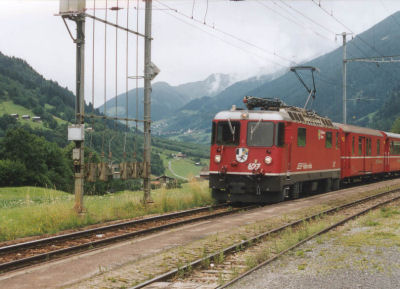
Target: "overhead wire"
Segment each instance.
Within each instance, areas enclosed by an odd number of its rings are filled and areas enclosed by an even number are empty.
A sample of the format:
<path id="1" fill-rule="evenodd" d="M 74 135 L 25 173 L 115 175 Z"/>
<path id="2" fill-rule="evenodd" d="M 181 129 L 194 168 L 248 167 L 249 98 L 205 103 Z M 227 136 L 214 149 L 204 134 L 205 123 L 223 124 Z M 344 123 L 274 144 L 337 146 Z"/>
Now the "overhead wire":
<path id="1" fill-rule="evenodd" d="M 336 17 L 332 14 L 334 13 L 330 13 L 319 3 L 315 2 L 315 0 L 309 0 L 316 5 L 323 11 L 328 15 L 334 19 L 335 21 L 341 25 L 350 32 L 354 34 L 355 36 L 355 38 L 359 38 L 361 42 L 362 42 L 371 49 L 373 50 L 381 56 L 383 56 L 383 54 L 381 53 L 374 47 L 362 38 L 361 36 L 357 35 L 356 34 L 352 29 Z M 281 1 L 283 0 L 279 0 Z"/>
<path id="2" fill-rule="evenodd" d="M 395 24 L 400 27 L 400 22 L 392 15 L 391 14 L 390 19 L 394 20 L 392 21 L 396 23 Z M 389 13 L 390 13 L 387 7 L 384 3 L 383 0 L 380 0 L 380 2 L 384 9 Z"/>
<path id="3" fill-rule="evenodd" d="M 283 14 L 276 10 L 268 6 L 261 0 L 256 0 L 256 3 L 270 10 L 279 15 L 283 18 L 295 24 L 296 25 L 301 26 L 305 29 L 309 30 L 318 36 L 325 39 L 326 40 L 332 40 L 327 37 L 316 31 L 315 31 L 308 27 Z M 271 1 L 275 4 L 276 4 L 275 1 Z M 278 7 L 280 7 L 279 5 Z"/>
<path id="4" fill-rule="evenodd" d="M 139 110 L 139 60 L 139 36 L 140 35 L 136 34 L 136 91 L 136 116 L 135 131 L 134 150 L 133 157 L 136 162 L 137 154 L 137 146 L 138 132 L 138 128 Z M 137 0 L 136 6 L 137 6 L 136 28 L 138 32 L 139 30 L 139 12 L 140 6 L 139 8 L 140 3 L 139 0 Z"/>
<path id="5" fill-rule="evenodd" d="M 206 23 L 205 24 L 195 18 L 192 19 L 191 17 L 164 3 L 159 2 L 161 1 L 156 0 L 156 2 L 162 5 L 167 8 L 171 11 L 179 15 L 192 20 L 203 25 L 215 31 L 220 32 L 232 38 L 248 45 L 249 46 L 254 47 L 260 50 L 269 54 L 280 58 L 290 63 L 291 66 L 293 64 L 298 65 L 300 64 L 295 61 L 281 56 L 275 52 L 266 51 L 265 49 L 257 46 L 249 42 L 227 32 L 221 30 L 217 28 Z M 182 19 L 175 16 L 167 11 L 161 11 L 173 17 L 179 21 L 193 27 L 218 39 L 223 42 L 227 43 L 227 44 L 244 51 L 252 55 L 262 59 L 266 60 L 284 68 L 288 69 L 290 66 L 268 59 L 243 48 L 233 44 L 205 30 L 200 28 L 200 27 L 187 22 Z M 334 84 L 335 80 L 327 78 L 321 76 L 318 78 L 326 83 L 333 86 L 338 86 Z"/>
<path id="6" fill-rule="evenodd" d="M 297 9 L 295 8 L 291 5 L 282 0 L 278 0 L 286 6 L 288 7 L 300 15 L 307 19 L 311 22 L 325 30 L 330 33 L 334 34 L 336 33 L 332 30 L 321 24 L 310 17 L 303 13 Z"/>
<path id="7" fill-rule="evenodd" d="M 314 0 L 309 0 L 313 3 L 319 7 L 322 11 L 334 19 L 335 21 L 341 25 L 346 29 L 355 35 L 354 40 L 358 39 L 372 50 L 376 52 L 379 56 L 383 57 L 384 55 L 375 47 L 370 44 L 362 37 L 361 36 L 356 34 L 351 28 L 342 21 L 333 15 L 333 13 L 329 13 L 321 4 L 320 2 L 318 3 Z M 368 57 L 364 50 L 363 50 L 357 45 L 355 41 L 350 41 L 349 43 L 353 45 L 364 54 L 365 57 Z M 387 72 L 386 70 L 382 69 L 382 72 L 386 74 L 391 81 L 396 82 L 391 73 Z M 372 71 L 372 68 L 368 68 L 369 72 L 370 70 L 372 74 L 376 74 Z"/>
<path id="8" fill-rule="evenodd" d="M 104 106 L 103 104 L 104 110 L 104 116 L 107 116 L 107 29 L 108 9 L 108 0 L 106 0 L 105 5 L 105 21 L 106 21 L 104 25 L 104 88 Z M 104 143 L 105 145 L 105 136 L 106 132 L 107 122 L 106 118 L 105 118 L 103 123 L 104 127 L 102 138 L 102 158 L 106 157 L 105 156 Z"/>
<path id="9" fill-rule="evenodd" d="M 208 31 L 203 29 L 200 27 L 186 21 L 169 12 L 169 11 L 162 10 L 165 14 L 169 15 L 179 21 L 185 24 L 201 31 L 221 41 L 229 45 L 245 52 L 248 54 L 263 60 L 266 60 L 279 66 L 285 68 L 289 68 L 289 66 L 264 57 L 244 48 L 234 44 Z"/>
<path id="10" fill-rule="evenodd" d="M 239 37 L 231 33 L 225 31 L 207 23 L 190 16 L 158 0 L 154 0 L 161 5 L 182 16 L 189 19 L 202 24 L 224 35 L 236 40 L 236 41 L 240 42 L 257 49 L 265 53 L 269 54 L 273 56 L 281 59 L 290 63 L 294 61 L 286 57 L 280 55 L 267 49 L 261 47 L 257 45 Z"/>
<path id="11" fill-rule="evenodd" d="M 192 11 L 191 17 L 193 20 L 194 15 L 195 1 L 196 0 L 193 0 Z"/>
<path id="12" fill-rule="evenodd" d="M 116 0 L 117 5 L 116 12 L 116 19 L 115 38 L 115 118 L 119 117 L 118 116 L 118 34 L 119 14 L 119 0 Z M 114 122 L 114 126 L 116 127 L 116 119 Z"/>
<path id="13" fill-rule="evenodd" d="M 204 18 L 204 25 L 206 22 L 206 18 L 207 16 L 209 3 L 208 0 L 206 0 L 206 8 Z"/>
<path id="14" fill-rule="evenodd" d="M 128 101 L 129 81 L 129 33 L 127 29 L 126 34 L 126 64 L 125 87 L 126 93 L 125 91 L 126 109 L 126 115 L 125 132 L 123 150 L 123 156 L 125 160 L 127 155 L 126 152 L 127 137 L 128 129 L 128 111 L 129 113 L 128 106 Z M 127 0 L 127 5 L 126 9 L 127 9 L 126 23 L 126 27 L 129 28 L 129 12 L 130 7 L 129 4 L 129 0 Z"/>
<path id="15" fill-rule="evenodd" d="M 95 18 L 91 21 L 93 22 L 92 33 L 93 34 L 92 39 L 92 96 L 92 116 L 94 113 L 94 106 L 95 86 Z M 92 147 L 93 141 L 94 120 L 93 116 L 91 120 L 92 130 L 90 136 L 90 140 L 89 147 Z M 94 16 L 96 16 L 96 0 L 93 1 Z M 92 153 L 90 153 L 89 156 L 89 160 L 91 159 Z"/>

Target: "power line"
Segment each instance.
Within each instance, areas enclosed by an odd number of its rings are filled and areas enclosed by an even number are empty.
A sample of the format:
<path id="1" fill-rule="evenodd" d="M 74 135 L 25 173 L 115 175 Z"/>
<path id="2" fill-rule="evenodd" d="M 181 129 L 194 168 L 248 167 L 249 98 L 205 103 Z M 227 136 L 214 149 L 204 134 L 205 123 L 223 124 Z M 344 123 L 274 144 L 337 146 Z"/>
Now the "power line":
<path id="1" fill-rule="evenodd" d="M 396 24 L 400 27 L 400 22 L 398 22 L 398 21 L 392 14 L 389 18 L 393 20 L 395 23 Z M 387 12 L 390 13 L 387 8 L 388 7 L 384 4 L 383 0 L 380 0 L 381 5 L 382 5 Z"/>
<path id="2" fill-rule="evenodd" d="M 231 46 L 241 50 L 251 55 L 270 62 L 280 66 L 284 68 L 289 68 L 289 66 L 280 63 L 270 59 L 268 59 L 253 52 L 244 48 L 234 44 L 214 34 L 206 30 L 202 29 L 202 28 L 184 20 L 169 12 L 164 10 L 161 11 L 172 17 L 185 24 L 201 31 Z"/>
<path id="3" fill-rule="evenodd" d="M 256 0 L 257 3 L 265 8 L 270 10 L 284 18 L 290 22 L 294 23 L 296 25 L 301 26 L 305 29 L 309 30 L 318 36 L 327 40 L 331 41 L 332 40 L 318 32 L 317 32 L 306 26 L 301 23 L 297 22 L 293 19 L 284 15 L 278 11 L 268 6 L 260 0 Z M 276 5 L 278 5 L 274 2 L 276 1 L 271 1 Z M 279 5 L 278 7 L 280 7 Z"/>
<path id="4" fill-rule="evenodd" d="M 154 0 L 158 3 L 168 8 L 172 11 L 184 17 L 204 25 L 218 32 L 236 40 L 266 53 L 270 54 L 281 59 L 286 61 L 290 63 L 294 61 L 292 60 L 287 58 L 276 53 L 277 52 L 272 52 L 268 50 L 250 42 L 234 35 L 228 32 L 227 32 L 215 27 L 214 25 L 210 25 L 207 23 L 185 14 L 174 8 L 166 4 L 161 2 L 162 1 Z"/>
<path id="5" fill-rule="evenodd" d="M 328 32 L 335 34 L 335 32 L 321 24 L 310 17 L 306 15 L 300 11 L 289 4 L 283 1 L 284 0 L 278 0 L 286 6 L 293 10 L 300 15 L 307 19 L 311 22 L 322 28 Z M 310 0 L 312 1 L 314 0 Z"/>
<path id="6" fill-rule="evenodd" d="M 361 41 L 371 49 L 378 53 L 381 56 L 383 56 L 383 54 L 379 52 L 376 48 L 371 45 L 360 36 L 355 34 L 354 31 L 352 29 L 341 21 L 331 13 L 324 8 L 320 3 L 315 2 L 315 0 L 309 0 L 316 5 L 323 11 L 346 29 L 350 32 L 356 35 L 355 38 L 359 38 L 360 40 Z M 279 0 L 281 1 L 283 0 Z"/>

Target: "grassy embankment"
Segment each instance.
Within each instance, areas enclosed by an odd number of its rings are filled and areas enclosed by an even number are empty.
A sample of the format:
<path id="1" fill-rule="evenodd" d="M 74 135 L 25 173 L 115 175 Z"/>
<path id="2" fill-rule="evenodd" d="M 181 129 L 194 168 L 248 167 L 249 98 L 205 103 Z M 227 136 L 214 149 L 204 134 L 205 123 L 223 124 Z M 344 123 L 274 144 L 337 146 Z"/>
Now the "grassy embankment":
<path id="1" fill-rule="evenodd" d="M 74 196 L 63 192 L 49 189 L 29 187 L 11 188 L 0 188 L 0 242 L 28 236 L 56 233 L 63 230 L 72 229 L 107 221 L 137 217 L 152 214 L 157 214 L 211 204 L 212 201 L 207 182 L 183 184 L 183 188 L 170 190 L 161 189 L 152 191 L 153 204 L 145 206 L 141 203 L 142 192 L 132 192 L 126 191 L 103 196 L 85 196 L 84 202 L 86 214 L 79 216 L 73 212 Z"/>
<path id="2" fill-rule="evenodd" d="M 32 117 L 35 116 L 35 115 L 32 110 L 26 108 L 20 105 L 15 104 L 11 101 L 5 101 L 0 103 L 0 116 L 7 114 L 8 115 L 13 114 L 15 113 L 19 115 L 19 120 L 18 118 L 19 123 L 23 125 L 26 124 L 30 126 L 32 128 L 45 128 L 43 124 L 43 122 L 34 122 L 30 119 L 26 120 L 22 119 L 22 115 L 28 115 Z M 62 124 L 67 123 L 66 121 L 54 116 L 53 117 L 57 122 L 59 125 Z M 54 107 L 48 104 L 45 104 L 45 109 L 50 109 Z"/>
<path id="3" fill-rule="evenodd" d="M 196 162 L 192 158 L 178 159 L 168 157 L 173 153 L 177 153 L 173 151 L 165 150 L 160 156 L 163 162 L 165 169 L 165 175 L 173 178 L 177 178 L 176 174 L 177 175 L 185 178 L 190 180 L 192 178 L 199 175 L 201 170 L 203 166 L 208 166 L 209 162 L 209 159 L 201 158 L 200 161 L 201 165 L 195 165 Z M 169 169 L 169 162 L 171 162 L 171 168 L 173 172 Z"/>

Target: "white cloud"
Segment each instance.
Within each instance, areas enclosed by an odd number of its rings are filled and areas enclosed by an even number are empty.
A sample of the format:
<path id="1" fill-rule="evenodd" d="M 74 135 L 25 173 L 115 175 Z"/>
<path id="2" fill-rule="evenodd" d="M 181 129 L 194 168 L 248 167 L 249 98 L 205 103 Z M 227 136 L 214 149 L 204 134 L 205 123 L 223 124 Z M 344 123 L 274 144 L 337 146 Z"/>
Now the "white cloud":
<path id="1" fill-rule="evenodd" d="M 176 84 L 203 79 L 213 73 L 230 73 L 242 78 L 261 73 L 268 73 L 282 68 L 278 63 L 288 66 L 288 62 L 278 57 L 274 57 L 273 53 L 298 62 L 329 51 L 340 45 L 334 41 L 334 32 L 341 33 L 345 28 L 326 14 L 310 0 L 284 1 L 316 22 L 314 23 L 298 14 L 278 0 L 248 1 L 209 1 L 209 6 L 206 14 L 206 1 L 195 1 L 194 18 L 203 21 L 205 14 L 207 24 L 216 27 L 218 31 L 188 18 L 183 17 L 172 10 L 164 10 L 162 3 L 175 8 L 180 12 L 191 17 L 193 1 L 175 0 L 154 1 L 153 26 L 153 61 L 162 70 L 156 80 Z M 75 78 L 75 48 L 60 18 L 53 15 L 58 12 L 58 1 L 38 0 L 0 0 L 0 51 L 6 54 L 26 59 L 32 66 L 46 77 L 56 80 L 62 85 L 73 89 Z M 361 32 L 393 13 L 400 7 L 400 1 L 372 1 L 349 0 L 337 1 L 322 0 L 321 5 L 357 33 Z M 104 25 L 96 23 L 95 74 L 96 102 L 99 106 L 104 96 Z M 113 28 L 108 28 L 107 99 L 115 96 L 115 33 Z M 125 33 L 119 31 L 118 93 L 125 91 Z M 91 98 L 91 61 L 92 21 L 87 20 L 87 75 L 86 89 L 87 101 Z M 135 75 L 135 37 L 131 36 L 129 44 L 131 48 L 129 67 L 129 75 Z M 126 14 L 123 10 L 119 11 L 121 24 L 126 22 Z M 135 14 L 131 8 L 131 28 L 135 27 Z M 140 12 L 140 31 L 143 31 L 143 10 Z M 110 19 L 114 21 L 115 12 L 109 12 Z M 141 41 L 139 54 L 141 60 L 143 52 Z M 129 88 L 133 87 L 136 82 L 130 81 Z M 123 7 L 127 1 L 119 0 Z M 139 75 L 143 73 L 140 62 Z M 109 0 L 110 6 L 117 1 Z M 104 12 L 99 11 L 98 15 L 102 17 Z M 230 37 L 225 33 L 233 35 L 238 38 Z M 97 5 L 101 6 L 101 1 L 97 0 Z M 131 5 L 137 2 L 130 0 Z M 92 2 L 87 2 L 90 8 Z M 140 1 L 142 8 L 144 3 Z"/>

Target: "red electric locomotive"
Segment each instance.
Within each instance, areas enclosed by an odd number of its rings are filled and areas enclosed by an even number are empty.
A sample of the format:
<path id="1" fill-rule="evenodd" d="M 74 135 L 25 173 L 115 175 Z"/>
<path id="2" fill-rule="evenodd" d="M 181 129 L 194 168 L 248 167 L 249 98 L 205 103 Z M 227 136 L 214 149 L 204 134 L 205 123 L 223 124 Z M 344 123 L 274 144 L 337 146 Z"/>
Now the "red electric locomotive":
<path id="1" fill-rule="evenodd" d="M 222 111 L 215 116 L 212 126 L 212 138 L 209 181 L 213 197 L 218 201 L 223 202 L 229 200 L 233 202 L 258 202 L 267 203 L 280 202 L 286 197 L 296 198 L 301 191 L 328 191 L 339 187 L 340 177 L 340 130 L 328 119 L 306 110 L 288 106 L 276 99 L 265 99 L 250 97 L 245 97 L 244 101 L 247 106 L 248 110 L 241 110 L 234 107 L 229 111 Z M 253 110 L 257 107 L 261 110 Z"/>
<path id="2" fill-rule="evenodd" d="M 323 192 L 338 189 L 341 182 L 348 182 L 374 177 L 380 177 L 400 173 L 400 135 L 351 125 L 332 123 L 330 119 L 322 117 L 313 112 L 300 108 L 288 106 L 279 100 L 250 97 L 244 97 L 247 110 L 233 108 L 229 111 L 218 112 L 212 123 L 212 137 L 209 182 L 213 197 L 220 202 L 230 201 L 235 202 L 268 203 L 280 202 L 287 198 L 296 198 L 303 192 Z"/>

